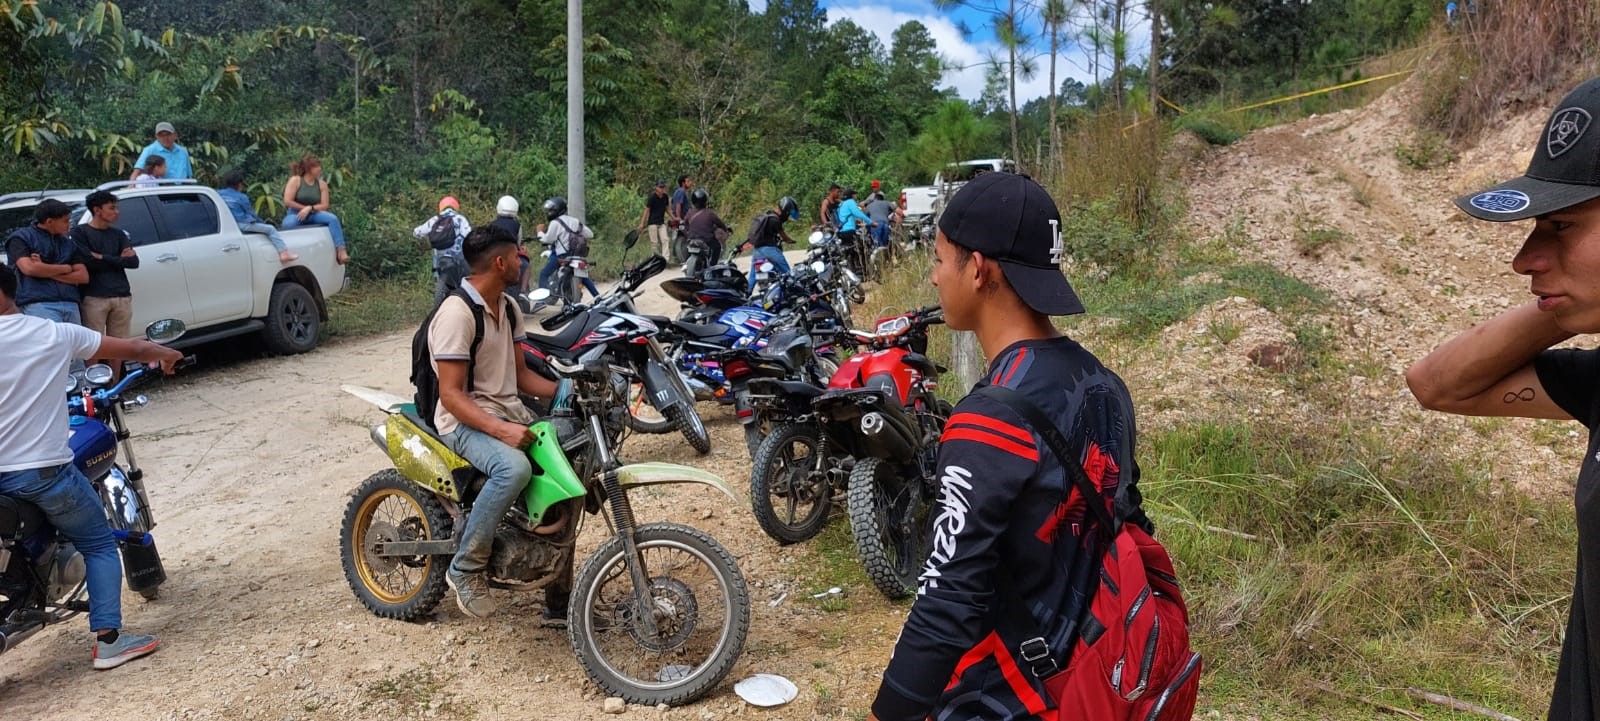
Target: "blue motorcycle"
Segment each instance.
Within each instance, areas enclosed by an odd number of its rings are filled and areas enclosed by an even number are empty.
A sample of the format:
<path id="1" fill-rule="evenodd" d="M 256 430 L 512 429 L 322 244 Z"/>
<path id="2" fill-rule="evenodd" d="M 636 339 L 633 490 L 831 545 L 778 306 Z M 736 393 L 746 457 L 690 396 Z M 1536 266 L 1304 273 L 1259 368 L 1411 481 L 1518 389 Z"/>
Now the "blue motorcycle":
<path id="1" fill-rule="evenodd" d="M 123 411 L 145 405 L 149 400 L 141 394 L 128 399 L 123 394 L 160 369 L 139 366 L 114 385 L 112 368 L 96 364 L 71 377 L 68 400 L 72 462 L 90 481 L 101 498 L 111 529 L 121 551 L 127 587 L 147 599 L 155 599 L 166 577 L 151 529 L 155 527 L 142 474 L 133 454 Z M 88 610 L 85 561 L 71 543 L 59 537 L 38 506 L 0 494 L 0 608 L 0 654 L 11 649 L 47 625 L 63 622 Z M 153 341 L 170 344 L 186 330 L 180 321 L 156 321 L 145 333 Z M 119 445 L 127 465 L 118 464 Z M 180 366 L 194 362 L 191 355 Z"/>

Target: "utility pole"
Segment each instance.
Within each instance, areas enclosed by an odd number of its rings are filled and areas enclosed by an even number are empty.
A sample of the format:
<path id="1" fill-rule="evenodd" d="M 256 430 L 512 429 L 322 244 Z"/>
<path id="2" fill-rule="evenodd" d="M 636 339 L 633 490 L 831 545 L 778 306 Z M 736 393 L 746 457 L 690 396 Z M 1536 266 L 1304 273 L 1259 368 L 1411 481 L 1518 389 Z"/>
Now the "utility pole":
<path id="1" fill-rule="evenodd" d="M 1148 61 L 1149 79 L 1150 105 L 1153 116 L 1160 116 L 1159 105 L 1158 76 L 1161 54 L 1160 47 L 1161 27 L 1160 0 L 1149 0 L 1149 9 L 1151 20 L 1151 38 Z"/>
<path id="2" fill-rule="evenodd" d="M 567 125 L 568 179 L 567 199 L 570 214 L 581 220 L 586 219 L 585 204 L 585 179 L 583 87 L 583 57 L 584 53 L 583 34 L 582 0 L 568 0 L 567 47 L 568 52 Z"/>

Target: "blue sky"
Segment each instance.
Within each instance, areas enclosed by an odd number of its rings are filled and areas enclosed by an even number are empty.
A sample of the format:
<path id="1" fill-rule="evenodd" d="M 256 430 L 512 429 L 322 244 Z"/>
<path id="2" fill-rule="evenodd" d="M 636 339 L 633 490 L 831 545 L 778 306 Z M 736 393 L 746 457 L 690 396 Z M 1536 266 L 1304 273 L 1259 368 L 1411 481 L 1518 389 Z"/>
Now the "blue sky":
<path id="1" fill-rule="evenodd" d="M 982 66 L 987 56 L 1001 49 L 990 27 L 990 15 L 967 7 L 944 10 L 937 9 L 931 0 L 867 0 L 863 1 L 821 0 L 831 24 L 843 19 L 848 19 L 876 34 L 887 48 L 894 29 L 906 21 L 917 20 L 927 26 L 941 53 L 949 63 L 962 68 L 946 72 L 944 84 L 957 90 L 963 98 L 976 99 L 983 90 L 985 70 Z M 1062 77 L 1074 77 L 1088 83 L 1094 78 L 1091 53 L 1074 44 L 1062 48 L 1057 64 L 1058 83 Z M 1047 39 L 1042 37 L 1035 47 L 1039 70 L 1033 78 L 1019 81 L 1018 103 L 1049 94 Z M 1129 28 L 1131 54 L 1140 65 L 1148 51 L 1149 22 L 1143 15 L 1144 3 L 1134 3 L 1137 12 Z M 1036 13 L 1024 31 L 1040 36 Z M 766 0 L 748 0 L 752 10 L 764 10 Z M 1003 3 L 1007 0 L 978 0 L 978 4 Z M 1103 68 L 1111 64 L 1107 55 L 1101 61 Z M 964 34 L 960 29 L 963 22 L 971 34 Z M 1080 28 L 1071 28 L 1067 34 L 1075 35 Z"/>

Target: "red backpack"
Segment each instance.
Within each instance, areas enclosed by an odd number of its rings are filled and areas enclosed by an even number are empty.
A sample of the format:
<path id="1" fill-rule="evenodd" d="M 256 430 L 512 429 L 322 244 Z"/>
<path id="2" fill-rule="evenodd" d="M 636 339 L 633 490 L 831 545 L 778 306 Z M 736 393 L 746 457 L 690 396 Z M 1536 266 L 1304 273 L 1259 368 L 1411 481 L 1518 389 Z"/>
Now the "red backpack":
<path id="1" fill-rule="evenodd" d="M 1089 479 L 1076 455 L 1050 418 L 1017 390 L 991 385 L 983 391 L 1018 412 L 1041 435 L 1067 471 L 1075 487 L 1110 538 L 1101 562 L 1098 586 L 1078 625 L 1069 656 L 1049 648 L 1044 632 L 1038 631 L 1018 649 L 1034 675 L 1042 680 L 1060 721 L 1186 721 L 1194 715 L 1202 660 L 1189 644 L 1187 610 L 1171 559 L 1163 546 L 1137 524 L 1113 516 L 1102 501 L 1099 486 Z M 1067 666 L 1063 670 L 1057 660 L 1065 658 Z"/>

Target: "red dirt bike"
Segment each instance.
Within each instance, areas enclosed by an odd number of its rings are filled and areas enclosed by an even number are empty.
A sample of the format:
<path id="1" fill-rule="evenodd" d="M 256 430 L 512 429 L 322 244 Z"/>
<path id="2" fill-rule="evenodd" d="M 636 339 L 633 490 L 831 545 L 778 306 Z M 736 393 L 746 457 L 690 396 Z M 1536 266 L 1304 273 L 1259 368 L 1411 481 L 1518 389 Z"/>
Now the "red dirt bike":
<path id="1" fill-rule="evenodd" d="M 925 355 L 929 327 L 944 322 L 941 308 L 932 306 L 880 320 L 872 333 L 849 331 L 839 339 L 863 348 L 840 366 L 826 389 L 757 380 L 751 382 L 752 403 L 787 410 L 788 421 L 773 430 L 755 454 L 751 479 L 752 510 L 765 533 L 784 544 L 805 541 L 822 531 L 837 493 L 844 492 L 858 551 L 873 584 L 889 598 L 903 598 L 914 591 L 921 566 L 927 555 L 926 520 L 936 493 L 935 464 L 939 434 L 951 412 L 950 404 L 936 396 L 937 377 L 946 370 Z"/>

